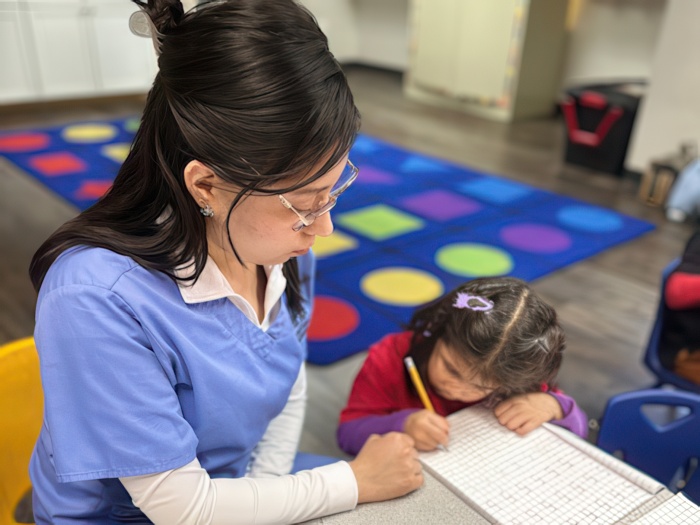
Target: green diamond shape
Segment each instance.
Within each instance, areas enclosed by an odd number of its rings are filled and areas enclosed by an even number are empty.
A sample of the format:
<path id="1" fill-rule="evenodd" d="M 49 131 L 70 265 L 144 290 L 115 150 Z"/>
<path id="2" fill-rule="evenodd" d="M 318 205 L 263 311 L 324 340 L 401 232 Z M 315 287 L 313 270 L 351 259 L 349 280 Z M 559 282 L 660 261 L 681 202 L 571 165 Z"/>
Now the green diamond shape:
<path id="1" fill-rule="evenodd" d="M 376 241 L 380 241 L 424 228 L 424 221 L 414 216 L 382 204 L 377 204 L 338 215 L 335 219 L 339 224 L 347 228 Z"/>

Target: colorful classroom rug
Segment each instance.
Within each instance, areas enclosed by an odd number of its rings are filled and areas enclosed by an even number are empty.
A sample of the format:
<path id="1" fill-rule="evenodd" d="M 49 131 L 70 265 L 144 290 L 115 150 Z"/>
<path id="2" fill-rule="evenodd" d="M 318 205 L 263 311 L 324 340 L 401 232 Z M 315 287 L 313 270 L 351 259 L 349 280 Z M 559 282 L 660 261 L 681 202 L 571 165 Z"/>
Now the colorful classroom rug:
<path id="1" fill-rule="evenodd" d="M 434 299 L 466 280 L 481 276 L 510 275 L 530 281 L 652 230 L 654 225 L 608 209 L 455 164 L 409 151 L 361 134 L 351 151 L 351 158 L 361 171 L 356 182 L 339 200 L 333 214 L 336 230 L 329 238 L 318 238 L 314 250 L 319 259 L 314 314 L 309 331 L 309 362 L 326 365 L 362 350 L 385 334 L 400 329 L 417 306 Z M 87 208 L 107 190 L 127 152 L 139 120 L 131 119 L 117 121 L 81 123 L 57 128 L 0 134 L 0 154 L 78 207 Z"/>

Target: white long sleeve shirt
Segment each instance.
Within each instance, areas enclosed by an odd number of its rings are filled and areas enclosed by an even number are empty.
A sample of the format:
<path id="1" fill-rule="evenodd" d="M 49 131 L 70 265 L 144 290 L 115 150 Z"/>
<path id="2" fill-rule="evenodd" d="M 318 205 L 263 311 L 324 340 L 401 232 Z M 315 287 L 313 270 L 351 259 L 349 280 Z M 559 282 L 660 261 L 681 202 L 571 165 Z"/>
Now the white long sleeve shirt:
<path id="1" fill-rule="evenodd" d="M 354 474 L 348 463 L 343 461 L 289 476 L 295 456 L 303 424 L 306 399 L 306 374 L 303 364 L 283 412 L 271 421 L 256 449 L 246 478 L 232 479 L 212 479 L 196 459 L 181 467 L 157 473 L 119 478 L 133 501 L 156 525 L 198 524 L 205 525 L 230 524 L 266 524 L 293 523 L 352 509 L 357 505 L 358 490 Z M 209 259 L 199 280 L 192 286 L 179 285 L 184 301 L 191 304 L 226 297 L 263 331 L 267 330 L 278 312 L 286 284 L 280 265 L 265 268 L 268 279 L 264 304 L 265 312 L 261 323 L 250 303 L 232 289 L 214 262 Z"/>

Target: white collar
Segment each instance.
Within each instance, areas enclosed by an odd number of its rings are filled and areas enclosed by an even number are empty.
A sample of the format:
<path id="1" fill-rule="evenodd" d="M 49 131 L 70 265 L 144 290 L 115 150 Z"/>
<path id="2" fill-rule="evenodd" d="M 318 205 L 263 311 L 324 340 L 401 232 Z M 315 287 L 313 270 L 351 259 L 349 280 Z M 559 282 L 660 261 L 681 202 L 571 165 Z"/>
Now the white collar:
<path id="1" fill-rule="evenodd" d="M 177 280 L 177 284 L 183 300 L 188 304 L 193 304 L 227 298 L 242 311 L 250 321 L 265 331 L 267 330 L 279 311 L 279 303 L 286 287 L 286 279 L 283 274 L 281 264 L 263 267 L 267 277 L 267 283 L 265 292 L 264 307 L 265 312 L 262 324 L 258 319 L 254 309 L 246 299 L 234 291 L 225 277 L 212 258 L 208 257 L 203 270 L 197 281 L 191 284 Z M 194 260 L 174 271 L 175 275 L 179 278 L 184 278 L 190 276 L 194 273 Z"/>

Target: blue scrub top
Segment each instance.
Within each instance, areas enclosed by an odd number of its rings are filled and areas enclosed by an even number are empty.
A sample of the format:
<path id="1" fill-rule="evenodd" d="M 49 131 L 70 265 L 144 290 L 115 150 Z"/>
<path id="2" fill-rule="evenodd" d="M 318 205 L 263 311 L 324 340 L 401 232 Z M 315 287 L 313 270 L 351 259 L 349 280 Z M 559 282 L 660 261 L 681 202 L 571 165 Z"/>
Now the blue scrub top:
<path id="1" fill-rule="evenodd" d="M 39 353 L 45 398 L 44 424 L 30 464 L 37 523 L 73 523 L 82 519 L 94 523 L 150 523 L 134 504 L 117 478 L 159 472 L 183 466 L 196 457 L 212 477 L 243 477 L 253 452 L 271 420 L 283 410 L 304 358 L 313 287 L 314 258 L 311 254 L 298 258 L 305 313 L 293 323 L 283 297 L 278 315 L 266 333 L 256 326 L 227 298 L 192 304 L 185 303 L 175 282 L 163 273 L 145 269 L 131 259 L 105 249 L 81 247 L 68 250 L 53 263 L 41 287 L 37 305 L 35 337 Z"/>

